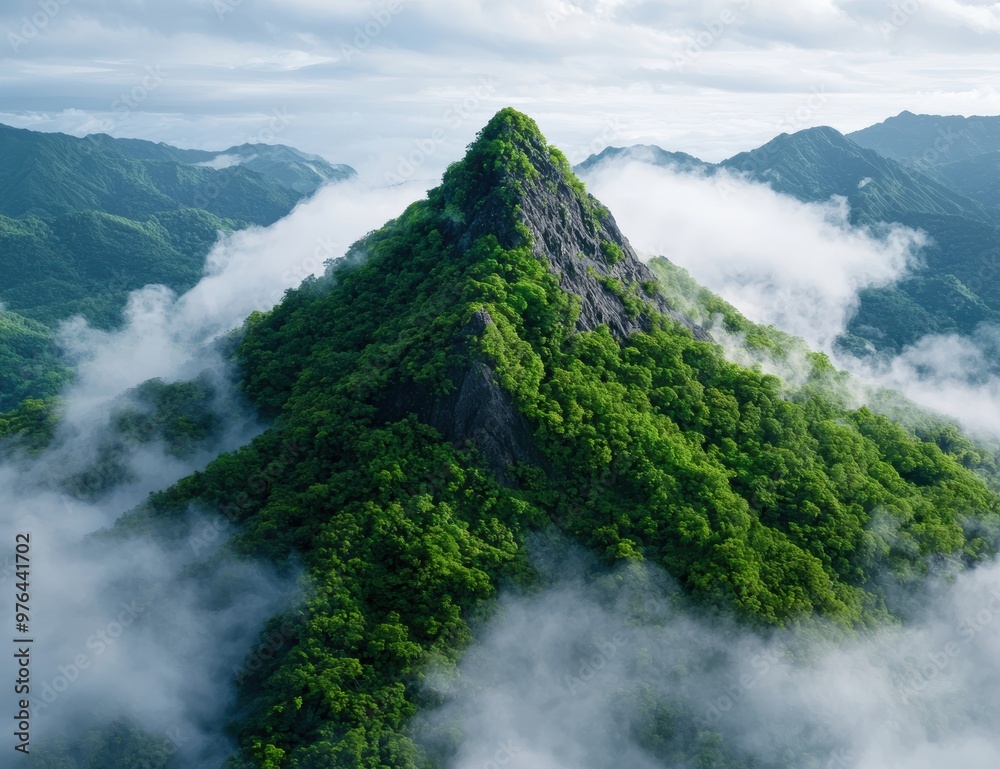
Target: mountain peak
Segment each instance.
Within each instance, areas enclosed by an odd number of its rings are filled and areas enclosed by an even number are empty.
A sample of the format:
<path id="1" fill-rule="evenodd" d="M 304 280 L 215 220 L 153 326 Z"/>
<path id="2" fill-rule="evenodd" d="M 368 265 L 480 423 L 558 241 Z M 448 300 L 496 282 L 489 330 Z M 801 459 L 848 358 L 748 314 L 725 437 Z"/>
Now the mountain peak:
<path id="1" fill-rule="evenodd" d="M 699 169 L 709 169 L 711 165 L 687 153 L 665 150 L 656 145 L 638 144 L 625 147 L 607 147 L 599 153 L 591 155 L 576 166 L 574 170 L 584 174 L 599 168 L 605 163 L 625 161 L 636 161 L 659 167 L 673 167 L 683 171 L 693 171 Z"/>
<path id="2" fill-rule="evenodd" d="M 457 206 L 468 215 L 474 215 L 493 194 L 500 194 L 503 203 L 513 202 L 513 197 L 522 193 L 526 182 L 536 179 L 558 160 L 557 151 L 549 148 L 537 125 L 532 119 L 508 106 L 495 114 L 469 146 L 465 158 L 448 167 L 438 191 L 446 196 L 447 202 Z"/>
<path id="3" fill-rule="evenodd" d="M 821 144 L 845 147 L 853 146 L 849 139 L 835 129 L 829 126 L 816 126 L 797 131 L 791 134 L 787 133 L 780 135 L 764 146 L 761 149 L 773 144 L 779 145 L 792 144 Z"/>
<path id="4" fill-rule="evenodd" d="M 431 201 L 443 206 L 465 230 L 460 242 L 466 248 L 485 234 L 495 236 L 502 247 L 510 249 L 526 246 L 560 278 L 563 289 L 579 297 L 582 305 L 576 327 L 584 331 L 604 325 L 621 341 L 636 331 L 649 330 L 649 315 L 636 310 L 640 302 L 677 319 L 700 337 L 704 331 L 672 310 L 660 294 L 642 287 L 655 285 L 655 276 L 639 259 L 608 210 L 587 191 L 562 152 L 547 143 L 534 120 L 510 107 L 500 110 L 479 133 L 463 159 L 447 168 L 442 184 L 428 195 Z"/>
<path id="5" fill-rule="evenodd" d="M 874 150 L 886 157 L 925 171 L 947 163 L 968 160 L 984 153 L 1000 151 L 1000 116 L 926 115 L 905 111 L 896 116 L 850 134 L 849 138 L 864 147 Z"/>
<path id="6" fill-rule="evenodd" d="M 966 215 L 984 219 L 990 216 L 983 207 L 928 178 L 915 176 L 913 171 L 855 142 L 853 133 L 849 138 L 830 127 L 816 127 L 790 134 L 784 134 L 756 149 L 736 155 L 720 164 L 724 168 L 743 173 L 758 181 L 770 184 L 776 190 L 807 201 L 822 202 L 839 195 L 849 201 L 853 218 L 879 221 L 896 221 L 912 212 Z"/>
<path id="7" fill-rule="evenodd" d="M 518 144 L 524 148 L 537 147 L 545 148 L 546 144 L 545 139 L 534 120 L 527 115 L 511 107 L 505 107 L 498 111 L 481 130 L 476 141 L 469 149 L 475 149 L 479 145 L 500 139 Z"/>

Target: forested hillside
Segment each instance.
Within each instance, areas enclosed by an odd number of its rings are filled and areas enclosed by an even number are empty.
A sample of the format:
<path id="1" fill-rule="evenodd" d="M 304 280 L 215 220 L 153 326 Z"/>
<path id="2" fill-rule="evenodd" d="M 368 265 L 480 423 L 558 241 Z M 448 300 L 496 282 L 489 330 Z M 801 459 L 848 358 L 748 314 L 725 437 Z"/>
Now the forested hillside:
<path id="1" fill-rule="evenodd" d="M 102 134 L 80 138 L 0 126 L 0 304 L 5 312 L 0 320 L 0 357 L 10 364 L 0 367 L 0 415 L 27 399 L 53 397 L 69 376 L 51 340 L 58 322 L 79 314 L 95 327 L 107 329 L 118 326 L 129 292 L 151 284 L 162 284 L 180 293 L 194 285 L 203 273 L 205 258 L 221 233 L 277 221 L 322 184 L 353 178 L 354 170 L 278 145 L 245 144 L 220 153 L 180 149 L 146 141 L 117 139 Z"/>
<path id="2" fill-rule="evenodd" d="M 528 586 L 539 579 L 525 556 L 530 534 L 554 528 L 591 551 L 605 567 L 639 561 L 667 569 L 699 610 L 734 614 L 753 627 L 778 627 L 822 617 L 849 632 L 893 620 L 885 586 L 920 576 L 932 557 L 961 569 L 994 552 L 982 525 L 996 520 L 1000 505 L 961 443 L 920 438 L 887 418 L 848 403 L 836 372 L 823 356 L 814 355 L 808 384 L 793 391 L 775 377 L 729 362 L 696 323 L 670 305 L 605 208 L 587 193 L 559 151 L 547 145 L 530 118 L 507 108 L 495 116 L 435 190 L 330 264 L 326 275 L 289 292 L 276 309 L 248 317 L 237 354 L 244 394 L 274 425 L 255 440 L 154 497 L 121 524 L 122 529 L 180 520 L 195 506 L 238 526 L 231 548 L 251 558 L 303 563 L 310 591 L 306 603 L 268 626 L 283 642 L 252 651 L 240 680 L 241 699 L 234 727 L 242 752 L 234 767 L 439 766 L 446 756 L 415 742 L 411 719 L 435 699 L 421 683 L 430 664 L 451 666 L 471 639 L 470 622 L 505 585 Z M 645 737 L 675 763 L 700 760 L 704 766 L 750 766 L 715 748 L 709 754 L 691 713 L 666 711 L 651 701 Z M 685 277 L 662 268 L 665 286 L 678 287 Z M 761 345 L 781 345 L 781 338 L 760 330 Z"/>

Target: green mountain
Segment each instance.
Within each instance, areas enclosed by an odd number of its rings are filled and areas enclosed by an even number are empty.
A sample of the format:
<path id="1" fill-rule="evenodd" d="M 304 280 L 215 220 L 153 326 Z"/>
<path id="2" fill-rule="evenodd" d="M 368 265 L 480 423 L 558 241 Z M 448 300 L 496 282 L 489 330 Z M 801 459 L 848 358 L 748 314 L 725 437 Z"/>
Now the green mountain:
<path id="1" fill-rule="evenodd" d="M 929 168 L 927 172 L 942 183 L 984 205 L 1000 210 L 1000 151 L 983 153 L 983 154 Z"/>
<path id="2" fill-rule="evenodd" d="M 922 261 L 894 286 L 862 290 L 859 306 L 839 344 L 858 355 L 895 354 L 927 334 L 971 333 L 982 323 L 1000 323 L 1000 295 L 991 276 L 1000 251 L 1000 221 L 994 209 L 921 172 L 859 146 L 830 127 L 822 127 L 781 135 L 759 148 L 739 154 L 715 166 L 703 166 L 701 172 L 716 173 L 722 169 L 743 175 L 804 202 L 821 202 L 840 195 L 850 203 L 852 222 L 858 225 L 877 225 L 883 222 L 896 222 L 927 233 L 929 241 L 922 251 Z M 644 152 L 634 157 L 640 160 L 651 155 Z"/>
<path id="3" fill-rule="evenodd" d="M 318 155 L 308 154 L 284 145 L 271 145 L 258 143 L 237 145 L 221 152 L 181 149 L 166 144 L 132 139 L 115 139 L 102 133 L 86 137 L 86 141 L 98 145 L 104 150 L 131 160 L 175 162 L 220 170 L 226 168 L 238 168 L 255 172 L 280 185 L 303 195 L 311 194 L 324 184 L 342 181 L 355 177 L 356 173 L 350 166 L 330 163 Z"/>
<path id="4" fill-rule="evenodd" d="M 241 695 L 231 728 L 241 749 L 231 766 L 270 769 L 443 766 L 460 734 L 445 735 L 444 747 L 426 748 L 413 739 L 414 717 L 437 701 L 423 685 L 429 670 L 451 670 L 501 586 L 540 586 L 525 553 L 531 536 L 554 529 L 592 551 L 605 567 L 643 561 L 666 569 L 701 611 L 732 613 L 754 626 L 772 627 L 824 618 L 848 633 L 891 618 L 883 586 L 924 572 L 931 556 L 962 566 L 993 552 L 974 527 L 997 519 L 1000 499 L 979 476 L 967 441 L 941 427 L 917 435 L 867 409 L 850 407 L 838 373 L 818 354 L 808 384 L 792 391 L 776 378 L 734 363 L 662 292 L 691 294 L 688 277 L 661 262 L 662 283 L 639 260 L 607 209 L 594 199 L 528 117 L 508 108 L 497 114 L 428 196 L 353 246 L 322 278 L 307 281 L 272 310 L 247 318 L 236 355 L 244 394 L 273 425 L 249 444 L 216 460 L 123 518 L 117 530 L 168 531 L 194 509 L 224 517 L 237 528 L 227 548 L 246 557 L 301 564 L 309 594 L 304 604 L 273 620 L 237 677 Z M 674 765 L 751 766 L 725 754 L 724 736 L 707 734 L 691 714 L 650 698 L 640 735 L 654 757 Z M 781 335 L 758 328 L 759 345 L 782 347 Z M 790 755 L 786 766 L 806 766 L 806 757 Z M 727 305 L 727 322 L 748 324 Z"/>
<path id="5" fill-rule="evenodd" d="M 937 165 L 969 159 L 985 153 L 1000 151 L 1000 116 L 955 116 L 919 115 L 904 110 L 898 115 L 873 126 L 848 134 L 848 138 L 860 146 L 874 150 L 884 157 L 925 170 Z"/>
<path id="6" fill-rule="evenodd" d="M 43 325 L 8 311 L 0 309 L 0 421 L 4 412 L 10 411 L 29 398 L 45 398 L 55 396 L 70 377 L 70 371 L 63 365 L 51 330 Z M 6 433 L 0 427 L 0 436 Z"/>
<path id="7" fill-rule="evenodd" d="M 860 304 L 841 343 L 858 355 L 871 351 L 893 354 L 928 334 L 956 333 L 971 334 L 980 323 L 1000 323 L 1000 296 L 992 282 L 984 278 L 1000 253 L 1000 220 L 988 208 L 945 187 L 929 177 L 854 144 L 831 128 L 817 128 L 779 137 L 760 148 L 725 161 L 722 166 L 769 184 L 776 190 L 805 201 L 820 201 L 837 194 L 848 198 L 855 223 L 897 222 L 930 235 L 930 241 L 922 251 L 922 263 L 892 287 L 865 289 L 860 295 Z"/>
<path id="8" fill-rule="evenodd" d="M 981 205 L 996 209 L 1000 204 L 1000 117 L 978 117 L 920 115 L 904 112 L 881 123 L 847 135 L 856 143 L 925 173 L 946 186 L 974 200 Z M 994 222 L 1000 214 L 995 209 L 992 213 Z"/>
<path id="9" fill-rule="evenodd" d="M 939 216 L 960 216 L 984 222 L 993 222 L 994 214 L 976 202 L 958 194 L 930 178 L 857 145 L 832 128 L 819 127 L 781 135 L 759 148 L 739 154 L 721 163 L 719 167 L 746 174 L 753 179 L 769 184 L 778 191 L 808 202 L 823 202 L 836 194 L 848 199 L 854 220 L 864 222 L 895 221 L 912 214 Z"/>
<path id="10" fill-rule="evenodd" d="M 592 155 L 576 166 L 574 170 L 580 173 L 585 173 L 601 166 L 606 163 L 634 160 L 662 167 L 675 167 L 679 170 L 690 171 L 701 169 L 710 169 L 712 165 L 686 153 L 680 152 L 668 152 L 655 145 L 633 145 L 623 148 L 609 146 L 599 153 Z"/>
<path id="11" fill-rule="evenodd" d="M 33 320 L 51 327 L 72 315 L 82 315 L 95 326 L 107 328 L 117 325 L 129 292 L 150 284 L 162 284 L 183 293 L 201 278 L 205 258 L 220 232 L 275 222 L 323 183 L 351 178 L 353 170 L 283 146 L 243 145 L 221 153 L 179 149 L 163 144 L 98 135 L 78 138 L 62 134 L 34 132 L 0 125 L 0 301 L 7 311 L 0 326 L 0 349 L 15 362 L 3 370 L 0 413 L 14 407 L 25 397 L 44 398 L 55 394 L 67 375 L 50 345 L 38 341 L 41 332 Z M 210 168 L 223 155 L 232 166 Z M 26 346 L 28 327 L 33 342 Z"/>

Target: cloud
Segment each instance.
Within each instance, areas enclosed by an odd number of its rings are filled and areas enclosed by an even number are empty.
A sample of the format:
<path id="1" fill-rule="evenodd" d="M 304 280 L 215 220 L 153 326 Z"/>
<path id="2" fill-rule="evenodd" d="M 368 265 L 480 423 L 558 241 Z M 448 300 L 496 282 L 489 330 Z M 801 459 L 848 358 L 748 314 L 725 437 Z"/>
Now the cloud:
<path id="1" fill-rule="evenodd" d="M 210 160 L 199 163 L 197 165 L 219 170 L 239 165 L 252 159 L 255 155 L 248 158 L 238 154 L 219 154 Z"/>
<path id="2" fill-rule="evenodd" d="M 955 417 L 967 432 L 992 442 L 1000 440 L 1000 380 L 997 361 L 1000 357 L 1000 328 L 984 323 L 970 336 L 951 334 L 926 336 L 891 359 L 878 361 L 843 358 L 838 362 L 851 370 L 862 380 L 900 391 L 925 408 Z"/>
<path id="3" fill-rule="evenodd" d="M 310 274 L 323 273 L 325 260 L 341 257 L 351 243 L 398 213 L 425 188 L 415 183 L 377 191 L 349 182 L 323 189 L 277 224 L 224 235 L 208 257 L 204 279 L 182 296 L 152 285 L 131 294 L 124 327 L 111 332 L 94 329 L 79 319 L 64 324 L 58 338 L 78 368 L 78 378 L 64 391 L 64 414 L 53 445 L 38 456 L 24 456 L 7 451 L 0 463 L 0 496 L 4 501 L 0 543 L 0 612 L 13 618 L 16 575 L 14 536 L 20 532 L 30 536 L 32 746 L 61 734 L 73 745 L 83 733 L 122 716 L 156 736 L 170 740 L 185 766 L 219 766 L 234 747 L 222 727 L 235 693 L 230 683 L 268 618 L 294 606 L 298 593 L 295 574 L 280 576 L 268 566 L 245 561 L 223 547 L 230 532 L 227 522 L 191 509 L 187 518 L 154 535 L 144 526 L 105 532 L 152 493 L 201 468 L 218 453 L 244 445 L 263 428 L 244 409 L 233 384 L 233 373 L 213 342 L 237 326 L 254 310 L 266 310 Z M 111 462 L 103 443 L 118 410 L 133 401 L 129 389 L 156 376 L 170 383 L 200 377 L 206 378 L 216 392 L 212 406 L 223 427 L 215 439 L 190 456 L 179 458 L 157 443 L 136 447 Z M 121 479 L 110 486 L 99 484 L 79 499 L 68 492 L 67 481 L 96 466 L 98 473 Z M 17 678 L 10 653 L 0 665 L 5 681 Z"/>
<path id="4" fill-rule="evenodd" d="M 427 188 L 416 182 L 387 189 L 371 190 L 353 182 L 324 187 L 285 218 L 266 228 L 255 227 L 223 235 L 206 259 L 206 274 L 194 288 L 178 297 L 163 286 L 148 286 L 131 294 L 125 313 L 125 328 L 110 332 L 94 329 L 78 318 L 63 324 L 58 341 L 77 366 L 77 376 L 68 393 L 67 418 L 72 422 L 113 396 L 156 376 L 170 381 L 179 374 L 190 374 L 189 360 L 205 353 L 207 344 L 240 325 L 253 310 L 268 309 L 281 300 L 286 289 L 296 286 L 309 276 L 323 274 L 325 261 L 342 256 L 352 242 L 400 213 L 411 200 Z"/>
<path id="5" fill-rule="evenodd" d="M 1000 356 L 1000 329 L 985 324 L 969 337 L 952 334 L 927 336 L 891 359 L 859 359 L 833 347 L 858 304 L 858 291 L 864 287 L 889 285 L 919 263 L 924 234 L 899 225 L 860 229 L 849 225 L 847 205 L 840 199 L 821 204 L 804 204 L 767 187 L 724 174 L 708 177 L 633 162 L 598 168 L 587 178 L 589 189 L 608 206 L 639 252 L 648 256 L 663 255 L 688 270 L 698 282 L 725 298 L 752 320 L 802 337 L 811 348 L 828 353 L 837 366 L 854 374 L 862 386 L 854 394 L 860 404 L 866 400 L 864 386 L 895 389 L 923 407 L 958 420 L 965 430 L 991 442 L 1000 439 L 1000 374 L 996 362 Z M 786 362 L 763 361 L 764 368 L 795 385 L 809 368 L 798 353 Z M 741 363 L 761 362 L 758 355 L 748 355 L 739 340 L 716 328 L 712 332 L 731 358 Z"/>
<path id="6" fill-rule="evenodd" d="M 587 769 L 616 766 L 653 767 L 683 765 L 677 752 L 686 749 L 691 766 L 699 759 L 723 765 L 722 755 L 754 765 L 786 765 L 868 769 L 935 769 L 946 764 L 960 769 L 980 769 L 1000 762 L 1000 740 L 992 726 L 1000 710 L 1000 566 L 995 564 L 934 583 L 919 600 L 923 608 L 906 627 L 885 627 L 854 638 L 830 627 L 755 633 L 724 618 L 700 615 L 682 600 L 669 577 L 648 566 L 631 566 L 609 574 L 595 570 L 586 557 L 538 552 L 536 558 L 547 577 L 546 588 L 531 595 L 506 593 L 455 670 L 443 670 L 430 684 L 445 704 L 424 718 L 421 732 L 427 744 L 448 756 L 448 769 L 506 766 L 515 769 Z"/>
<path id="7" fill-rule="evenodd" d="M 621 123 L 620 143 L 648 142 L 715 161 L 769 140 L 817 88 L 830 95 L 822 110 L 811 114 L 808 125 L 831 124 L 844 131 L 858 129 L 901 111 L 953 114 L 1000 114 L 1000 97 L 988 78 L 996 45 L 997 4 L 925 0 L 895 21 L 893 7 L 855 0 L 815 0 L 793 4 L 763 0 L 716 0 L 699 4 L 651 1 L 554 0 L 489 3 L 483 0 L 377 1 L 344 3 L 189 0 L 179 7 L 113 0 L 69 0 L 22 46 L 9 43 L 39 8 L 34 0 L 19 0 L 0 9 L 5 121 L 21 126 L 78 133 L 114 119 L 114 133 L 216 151 L 239 143 L 259 130 L 259 114 L 285 108 L 297 118 L 281 141 L 353 166 L 377 181 L 393 166 L 399 150 L 425 138 L 425 126 L 452 106 L 449 91 L 472 89 L 484 75 L 499 83 L 487 106 L 430 161 L 433 174 L 441 173 L 496 108 L 512 104 L 536 116 L 552 142 L 570 148 L 590 146 L 612 118 Z M 125 116 L 111 105 L 140 79 L 148 65 L 166 73 L 161 87 Z"/>
<path id="8" fill-rule="evenodd" d="M 857 292 L 863 287 L 887 285 L 897 280 L 918 257 L 925 238 L 921 233 L 899 226 L 863 230 L 850 225 L 847 202 L 841 199 L 809 205 L 724 172 L 713 176 L 678 173 L 636 162 L 597 169 L 587 178 L 589 189 L 608 206 L 637 251 L 648 256 L 662 255 L 686 269 L 699 282 L 724 297 L 755 322 L 771 325 L 803 338 L 814 348 L 829 352 L 857 306 Z"/>

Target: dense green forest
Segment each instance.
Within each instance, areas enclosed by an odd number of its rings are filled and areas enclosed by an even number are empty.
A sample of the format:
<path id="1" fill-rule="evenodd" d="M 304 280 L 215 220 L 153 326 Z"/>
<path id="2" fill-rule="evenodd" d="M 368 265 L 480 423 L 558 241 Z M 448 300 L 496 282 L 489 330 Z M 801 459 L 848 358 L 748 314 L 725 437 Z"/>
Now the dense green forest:
<path id="1" fill-rule="evenodd" d="M 526 588 L 539 581 L 525 554 L 531 533 L 555 529 L 593 552 L 605 567 L 640 562 L 667 569 L 700 611 L 734 614 L 754 628 L 783 627 L 821 618 L 853 633 L 894 620 L 884 584 L 919 577 L 934 559 L 963 569 L 995 551 L 982 533 L 1000 512 L 1000 500 L 985 479 L 996 467 L 956 431 L 935 421 L 905 427 L 847 399 L 842 375 L 817 354 L 806 385 L 793 390 L 777 378 L 727 361 L 720 348 L 662 309 L 663 298 L 604 208 L 586 193 L 559 151 L 547 145 L 530 118 L 507 108 L 494 117 L 438 187 L 330 265 L 326 275 L 288 292 L 277 308 L 248 317 L 236 355 L 244 394 L 273 425 L 245 447 L 219 457 L 122 520 L 121 530 L 184 519 L 192 504 L 238 526 L 229 549 L 243 556 L 304 565 L 309 598 L 269 625 L 239 678 L 240 702 L 232 727 L 241 751 L 232 766 L 270 768 L 439 766 L 448 755 L 424 748 L 411 733 L 414 715 L 437 701 L 422 684 L 428 665 L 453 665 L 472 638 L 471 624 L 504 586 Z M 764 351 L 781 354 L 783 335 L 751 325 L 731 307 L 702 293 L 668 263 L 656 270 L 675 311 L 704 306 Z M 677 758 L 717 767 L 747 766 L 720 749 L 706 753 L 689 714 L 660 712 L 652 730 L 691 738 Z M 593 309 L 564 287 L 572 278 L 591 296 L 620 305 L 622 317 L 591 324 Z"/>
<path id="2" fill-rule="evenodd" d="M 162 284 L 180 293 L 195 285 L 203 273 L 205 258 L 220 234 L 253 225 L 268 225 L 288 214 L 297 203 L 324 183 L 354 177 L 354 170 L 280 145 L 245 144 L 220 153 L 179 149 L 146 141 L 117 139 L 101 134 L 82 138 L 0 126 L 0 415 L 16 408 L 25 398 L 42 399 L 54 396 L 70 375 L 54 347 L 52 330 L 64 319 L 80 314 L 94 327 L 110 329 L 120 324 L 129 292 L 151 284 Z M 216 169 L 202 165 L 223 153 L 240 161 L 233 167 Z"/>

